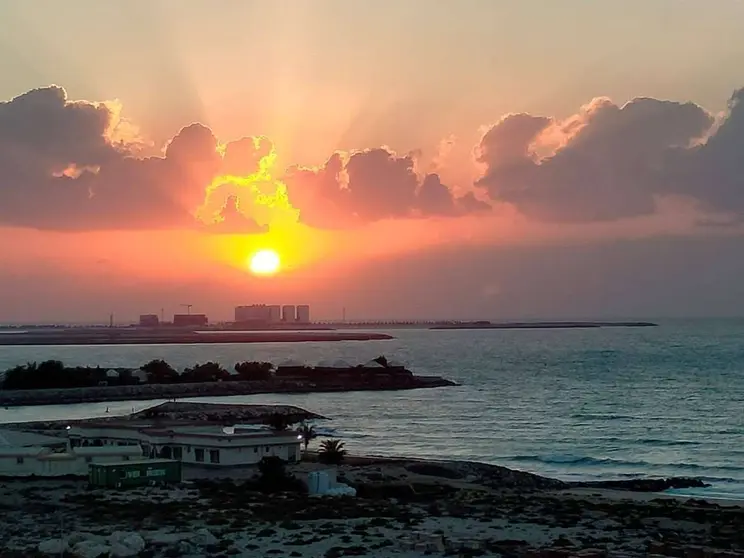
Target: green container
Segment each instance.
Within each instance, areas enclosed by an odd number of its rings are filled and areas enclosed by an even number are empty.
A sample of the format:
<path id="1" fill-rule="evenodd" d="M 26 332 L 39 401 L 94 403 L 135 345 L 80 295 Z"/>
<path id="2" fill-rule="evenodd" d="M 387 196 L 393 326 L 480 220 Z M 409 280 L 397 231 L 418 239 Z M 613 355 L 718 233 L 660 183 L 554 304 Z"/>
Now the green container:
<path id="1" fill-rule="evenodd" d="M 143 459 L 135 461 L 125 461 L 113 463 L 90 463 L 89 468 L 89 481 L 91 486 L 112 488 L 140 486 L 152 484 L 173 483 L 180 483 L 182 479 L 181 461 L 162 459 Z"/>

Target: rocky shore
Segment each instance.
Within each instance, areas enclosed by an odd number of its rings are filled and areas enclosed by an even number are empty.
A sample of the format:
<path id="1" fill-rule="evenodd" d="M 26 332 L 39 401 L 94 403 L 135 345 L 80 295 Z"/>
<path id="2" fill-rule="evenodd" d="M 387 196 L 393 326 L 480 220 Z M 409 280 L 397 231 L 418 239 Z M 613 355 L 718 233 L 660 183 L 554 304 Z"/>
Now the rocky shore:
<path id="1" fill-rule="evenodd" d="M 346 378 L 336 383 L 316 383 L 309 381 L 282 379 L 275 379 L 264 381 L 239 381 L 167 384 L 148 384 L 117 386 L 102 386 L 78 388 L 19 390 L 0 390 L 0 406 L 10 407 L 17 406 L 70 404 L 113 401 L 143 400 L 246 395 L 274 393 L 299 393 L 357 391 L 389 391 L 453 386 L 458 384 L 444 378 L 428 376 L 412 376 L 371 383 Z"/>
<path id="2" fill-rule="evenodd" d="M 337 469 L 339 480 L 357 488 L 357 497 L 312 497 L 296 492 L 266 494 L 255 490 L 255 484 L 224 480 L 187 482 L 170 488 L 150 487 L 118 491 L 88 488 L 83 480 L 0 482 L 0 506 L 5 520 L 0 528 L 4 558 L 59 555 L 87 557 L 270 556 L 303 558 L 352 556 L 391 557 L 447 556 L 564 557 L 631 557 L 652 556 L 727 557 L 744 556 L 744 508 L 734 505 L 721 505 L 700 500 L 668 497 L 651 492 L 640 493 L 574 485 L 496 466 L 462 462 L 439 462 L 399 459 L 351 458 Z M 299 480 L 321 465 L 305 462 L 289 469 Z"/>

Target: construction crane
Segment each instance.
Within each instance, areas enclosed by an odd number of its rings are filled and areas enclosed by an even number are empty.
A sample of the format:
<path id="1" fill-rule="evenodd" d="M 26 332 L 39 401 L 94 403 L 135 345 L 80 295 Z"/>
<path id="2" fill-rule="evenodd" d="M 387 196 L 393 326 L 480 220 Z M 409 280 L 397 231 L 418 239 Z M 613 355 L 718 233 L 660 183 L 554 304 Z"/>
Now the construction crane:
<path id="1" fill-rule="evenodd" d="M 193 304 L 181 304 L 180 306 L 187 308 L 187 314 L 190 315 L 191 313 L 191 309 L 193 306 Z"/>

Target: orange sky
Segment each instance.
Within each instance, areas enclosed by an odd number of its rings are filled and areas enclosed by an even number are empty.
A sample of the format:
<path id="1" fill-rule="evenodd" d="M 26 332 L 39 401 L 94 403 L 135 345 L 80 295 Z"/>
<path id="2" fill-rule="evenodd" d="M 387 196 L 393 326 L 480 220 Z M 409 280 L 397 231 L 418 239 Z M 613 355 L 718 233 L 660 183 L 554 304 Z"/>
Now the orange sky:
<path id="1" fill-rule="evenodd" d="M 416 0 L 342 3 L 331 0 L 234 3 L 217 9 L 200 2 L 159 0 L 149 3 L 80 1 L 61 6 L 8 1 L 0 9 L 8 31 L 0 46 L 0 321 L 105 321 L 112 310 L 124 321 L 164 308 L 171 314 L 186 302 L 218 319 L 229 319 L 233 305 L 256 303 L 311 303 L 317 316 L 338 317 L 343 307 L 362 317 L 499 317 L 527 315 L 618 315 L 626 310 L 674 314 L 739 311 L 731 260 L 737 260 L 744 200 L 742 80 L 741 3 L 725 3 L 715 11 L 672 0 L 608 2 L 601 8 L 572 0 L 560 3 L 463 0 L 458 9 Z M 281 257 L 281 272 L 269 277 L 252 276 L 246 262 L 260 249 L 274 249 Z M 670 280 L 699 301 L 680 306 L 662 296 Z M 675 247 L 719 255 L 706 270 Z M 699 295 L 715 283 L 716 300 Z"/>

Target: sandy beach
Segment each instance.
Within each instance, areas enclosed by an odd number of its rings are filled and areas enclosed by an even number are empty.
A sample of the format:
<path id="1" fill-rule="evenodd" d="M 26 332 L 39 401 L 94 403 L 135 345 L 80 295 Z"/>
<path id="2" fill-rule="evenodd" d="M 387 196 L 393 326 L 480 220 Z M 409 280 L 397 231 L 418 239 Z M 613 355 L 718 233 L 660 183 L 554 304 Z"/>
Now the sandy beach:
<path id="1" fill-rule="evenodd" d="M 3 557 L 45 555 L 68 551 L 70 556 L 222 556 L 332 557 L 341 556 L 409 557 L 428 556 L 600 556 L 623 557 L 656 555 L 679 556 L 743 556 L 734 550 L 744 544 L 744 510 L 738 502 L 712 503 L 701 500 L 596 488 L 566 488 L 561 482 L 503 468 L 473 463 L 366 459 L 337 466 L 338 480 L 357 487 L 357 497 L 313 497 L 297 493 L 264 494 L 243 486 L 240 480 L 199 480 L 168 488 L 150 487 L 125 490 L 89 489 L 85 480 L 8 481 L 0 483 L 0 502 L 5 520 L 2 527 Z M 303 463 L 287 468 L 300 480 L 323 465 Z"/>

